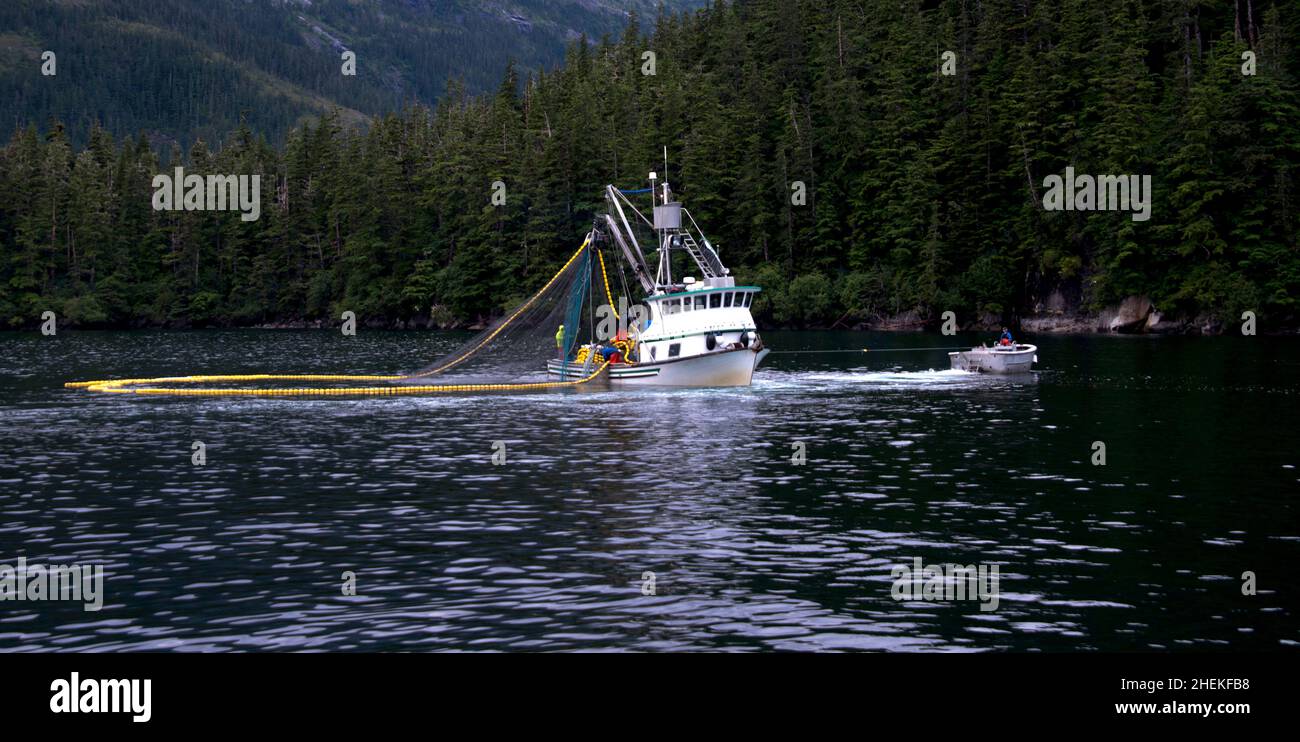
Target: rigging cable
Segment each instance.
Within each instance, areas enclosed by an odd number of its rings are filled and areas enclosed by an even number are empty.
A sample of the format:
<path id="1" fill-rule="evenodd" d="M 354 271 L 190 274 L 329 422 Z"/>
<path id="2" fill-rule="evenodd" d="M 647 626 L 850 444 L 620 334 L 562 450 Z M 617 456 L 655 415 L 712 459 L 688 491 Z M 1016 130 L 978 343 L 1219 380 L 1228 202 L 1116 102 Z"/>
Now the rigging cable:
<path id="1" fill-rule="evenodd" d="M 968 347 L 930 347 L 926 348 L 895 348 L 873 349 L 868 348 L 852 349 L 810 350 L 771 350 L 771 354 L 818 354 L 841 353 L 864 353 L 915 352 L 958 351 L 968 350 Z"/>

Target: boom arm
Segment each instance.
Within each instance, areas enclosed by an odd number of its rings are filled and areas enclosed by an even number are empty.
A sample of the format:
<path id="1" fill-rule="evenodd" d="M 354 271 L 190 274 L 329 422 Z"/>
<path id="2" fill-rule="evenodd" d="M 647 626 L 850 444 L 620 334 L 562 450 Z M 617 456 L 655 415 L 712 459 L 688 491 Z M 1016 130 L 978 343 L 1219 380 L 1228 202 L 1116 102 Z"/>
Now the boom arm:
<path id="1" fill-rule="evenodd" d="M 647 295 L 655 293 L 655 282 L 621 206 L 620 200 L 627 200 L 611 185 L 606 185 L 606 197 L 622 222 L 622 227 L 609 212 L 604 215 L 604 226 L 620 249 Z M 644 217 L 633 208 L 634 213 L 644 221 Z"/>
<path id="2" fill-rule="evenodd" d="M 655 284 L 640 256 L 628 244 L 611 215 L 605 213 L 604 217 L 607 229 L 614 241 L 619 247 L 628 263 L 631 267 L 636 278 L 640 283 L 647 295 L 653 294 L 655 290 Z"/>

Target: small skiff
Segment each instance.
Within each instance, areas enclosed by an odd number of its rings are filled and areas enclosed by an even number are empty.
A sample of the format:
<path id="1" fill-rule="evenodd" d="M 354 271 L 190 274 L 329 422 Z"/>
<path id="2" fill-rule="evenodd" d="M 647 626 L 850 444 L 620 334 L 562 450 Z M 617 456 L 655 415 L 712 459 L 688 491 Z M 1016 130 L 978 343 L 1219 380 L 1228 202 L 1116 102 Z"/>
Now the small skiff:
<path id="1" fill-rule="evenodd" d="M 1037 362 L 1036 352 L 1038 347 L 1028 344 L 1014 344 L 1009 346 L 975 347 L 969 351 L 951 352 L 949 354 L 952 369 L 974 372 L 1002 374 L 1024 373 L 1031 371 L 1033 363 Z"/>

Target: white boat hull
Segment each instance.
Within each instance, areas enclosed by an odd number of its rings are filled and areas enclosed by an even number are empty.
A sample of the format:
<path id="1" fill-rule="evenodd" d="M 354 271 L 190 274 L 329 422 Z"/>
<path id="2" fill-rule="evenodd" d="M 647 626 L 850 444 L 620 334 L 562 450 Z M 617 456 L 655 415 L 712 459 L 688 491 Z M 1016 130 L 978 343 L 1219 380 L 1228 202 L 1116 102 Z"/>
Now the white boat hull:
<path id="1" fill-rule="evenodd" d="M 1033 345 L 1019 344 L 1010 349 L 979 347 L 966 351 L 949 353 L 951 369 L 983 373 L 1007 374 L 1026 373 L 1032 370 L 1032 365 L 1037 360 L 1036 355 L 1037 347 Z"/>
<path id="2" fill-rule="evenodd" d="M 724 350 L 662 362 L 625 365 L 611 365 L 607 373 L 601 377 L 611 385 L 678 386 L 706 387 L 746 386 L 751 383 L 753 372 L 768 353 L 767 349 L 756 350 L 744 348 L 731 350 Z M 566 380 L 585 377 L 583 364 L 572 362 L 565 364 L 556 359 L 548 362 L 548 374 Z"/>

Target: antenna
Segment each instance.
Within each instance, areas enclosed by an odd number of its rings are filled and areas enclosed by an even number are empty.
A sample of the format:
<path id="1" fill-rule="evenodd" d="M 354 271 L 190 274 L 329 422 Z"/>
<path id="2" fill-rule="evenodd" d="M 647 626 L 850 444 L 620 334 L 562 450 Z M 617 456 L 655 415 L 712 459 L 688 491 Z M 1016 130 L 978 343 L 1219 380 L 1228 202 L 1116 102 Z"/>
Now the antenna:
<path id="1" fill-rule="evenodd" d="M 667 144 L 664 144 L 663 151 L 663 205 L 668 205 L 668 148 Z"/>

